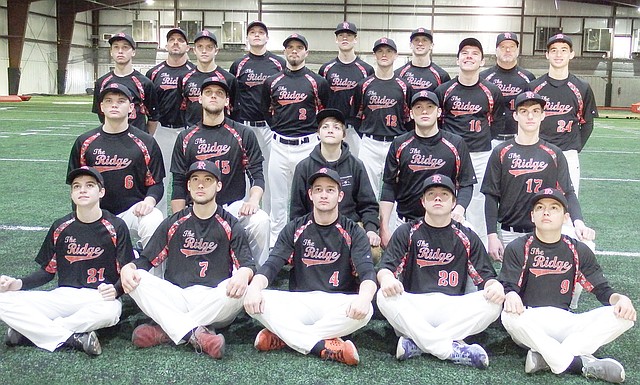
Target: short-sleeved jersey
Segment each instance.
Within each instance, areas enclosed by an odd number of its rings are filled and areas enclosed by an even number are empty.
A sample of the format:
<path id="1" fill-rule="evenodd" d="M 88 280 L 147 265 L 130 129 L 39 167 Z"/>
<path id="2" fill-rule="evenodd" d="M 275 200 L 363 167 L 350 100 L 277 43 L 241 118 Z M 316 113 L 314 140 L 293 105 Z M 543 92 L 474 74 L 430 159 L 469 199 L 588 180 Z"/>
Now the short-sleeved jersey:
<path id="1" fill-rule="evenodd" d="M 412 131 L 395 138 L 390 147 L 386 159 L 383 174 L 383 185 L 381 197 L 381 201 L 397 202 L 397 211 L 400 216 L 411 220 L 424 217 L 425 210 L 420 201 L 424 179 L 435 174 L 441 174 L 450 177 L 458 190 L 462 187 L 469 186 L 477 183 L 473 166 L 468 149 L 463 139 L 457 135 L 439 130 L 437 134 L 428 138 L 420 137 Z"/>
<path id="2" fill-rule="evenodd" d="M 256 186 L 264 188 L 265 182 L 263 172 L 263 157 L 254 132 L 250 128 L 225 117 L 224 122 L 217 126 L 206 126 L 200 123 L 190 129 L 182 131 L 178 136 L 173 153 L 171 171 L 174 174 L 186 175 L 189 168 L 195 161 L 206 160 L 214 162 L 222 172 L 222 189 L 217 196 L 217 203 L 222 205 L 243 199 L 246 191 L 246 178 L 250 183 L 251 187 Z M 172 199 L 186 199 L 186 184 L 180 196 L 175 188 Z"/>
<path id="3" fill-rule="evenodd" d="M 417 294 L 428 293 L 443 293 L 449 295 L 464 295 L 466 282 L 469 276 L 475 285 L 483 288 L 487 280 L 496 278 L 496 274 L 483 245 L 476 233 L 457 222 L 453 221 L 446 227 L 438 228 L 429 226 L 423 218 L 402 224 L 394 233 L 377 268 L 381 269 L 388 269 L 403 283 L 404 289 L 408 292 Z"/>
<path id="4" fill-rule="evenodd" d="M 513 119 L 512 114 L 515 110 L 515 98 L 522 92 L 529 90 L 529 83 L 536 78 L 531 72 L 517 66 L 507 70 L 496 65 L 481 72 L 480 77 L 490 82 L 498 87 L 502 93 L 505 105 L 505 122 L 503 132 L 496 132 L 496 134 L 517 134 L 517 122 Z"/>
<path id="5" fill-rule="evenodd" d="M 224 78 L 230 90 L 228 95 L 229 99 L 229 105 L 225 111 L 226 115 L 233 116 L 234 112 L 234 106 L 237 90 L 237 81 L 233 75 L 218 65 L 216 69 L 210 72 L 202 72 L 196 68 L 191 71 L 179 80 L 180 92 L 182 96 L 182 101 L 181 108 L 184 112 L 185 122 L 187 127 L 191 127 L 201 121 L 203 115 L 202 106 L 199 100 L 201 88 L 201 86 L 205 79 L 215 76 L 220 78 Z"/>
<path id="6" fill-rule="evenodd" d="M 158 121 L 159 115 L 158 101 L 155 87 L 152 81 L 135 69 L 131 74 L 124 76 L 118 76 L 112 71 L 104 75 L 97 80 L 94 87 L 92 112 L 97 114 L 101 122 L 104 122 L 104 115 L 100 108 L 99 96 L 103 89 L 112 83 L 117 83 L 126 86 L 131 92 L 133 96 L 132 102 L 134 107 L 128 118 L 130 124 L 137 128 L 146 132 L 147 130 L 147 120 L 152 121 Z"/>
<path id="7" fill-rule="evenodd" d="M 325 108 L 329 100 L 330 91 L 326 79 L 304 67 L 295 71 L 286 68 L 282 71 L 268 78 L 263 85 L 261 105 L 263 109 L 263 115 L 274 132 L 289 137 L 297 137 L 309 135 L 315 133 L 317 129 L 316 116 L 317 112 Z"/>
<path id="8" fill-rule="evenodd" d="M 592 122 L 598 115 L 594 94 L 589 84 L 572 74 L 565 80 L 556 80 L 551 78 L 546 74 L 530 83 L 531 90 L 542 96 L 547 102 L 545 106 L 545 119 L 541 122 L 540 137 L 564 150 L 576 150 L 580 151 L 591 134 L 593 127 Z"/>
<path id="9" fill-rule="evenodd" d="M 397 136 L 406 132 L 406 125 L 410 120 L 410 103 L 413 93 L 411 86 L 402 78 L 396 77 L 386 80 L 380 79 L 373 75 L 359 82 L 354 93 L 351 116 L 355 116 L 356 122 L 355 126 L 360 134 L 388 136 Z"/>
<path id="10" fill-rule="evenodd" d="M 139 267 L 159 266 L 163 261 L 166 265 L 164 279 L 182 288 L 198 285 L 214 287 L 227 278 L 231 277 L 233 270 L 242 267 L 248 267 L 255 271 L 255 265 L 243 226 L 235 218 L 219 206 L 212 217 L 205 219 L 198 218 L 193 212 L 193 207 L 188 207 L 165 219 L 160 225 L 141 254 L 141 258 L 134 263 Z"/>
<path id="11" fill-rule="evenodd" d="M 568 310 L 576 283 L 580 283 L 585 290 L 590 291 L 596 286 L 604 285 L 603 292 L 611 291 L 593 252 L 585 244 L 563 234 L 560 240 L 552 244 L 545 243 L 538 239 L 533 233 L 529 233 L 509 243 L 505 250 L 503 262 L 499 277 L 507 292 L 507 288 L 513 289 L 521 296 L 524 306 L 537 307 L 550 306 Z"/>
<path id="12" fill-rule="evenodd" d="M 502 94 L 499 88 L 483 79 L 471 86 L 461 85 L 457 77 L 441 85 L 434 91 L 438 97 L 443 111 L 441 118 L 441 129 L 460 135 L 466 142 L 470 152 L 479 152 L 491 150 L 491 140 L 494 132 L 502 132 L 504 123 L 504 104 Z"/>
<path id="13" fill-rule="evenodd" d="M 374 73 L 373 67 L 358 57 L 350 63 L 343 63 L 337 57 L 329 62 L 322 65 L 319 70 L 319 74 L 328 81 L 331 92 L 331 96 L 326 107 L 340 110 L 346 118 L 347 124 L 354 125 L 354 118 L 351 114 L 351 100 L 354 94 L 358 82 Z"/>
<path id="14" fill-rule="evenodd" d="M 395 70 L 395 75 L 406 80 L 411 86 L 415 92 L 426 90 L 433 91 L 440 85 L 451 80 L 450 76 L 447 71 L 446 71 L 434 63 L 430 63 L 430 66 L 423 67 L 415 66 L 411 61 L 403 66 Z"/>
<path id="15" fill-rule="evenodd" d="M 482 193 L 495 196 L 499 200 L 498 213 L 498 222 L 504 225 L 528 229 L 534 229 L 530 214 L 534 194 L 546 188 L 559 189 L 566 194 L 575 191 L 569 175 L 566 158 L 558 147 L 541 140 L 532 145 L 520 145 L 512 139 L 499 145 L 493 150 L 488 162 L 481 190 Z M 491 226 L 495 230 L 496 224 L 487 224 L 488 230 Z"/>
<path id="16" fill-rule="evenodd" d="M 286 61 L 281 57 L 268 51 L 262 55 L 256 55 L 249 52 L 242 57 L 234 61 L 231 66 L 229 72 L 236 77 L 238 85 L 235 106 L 235 117 L 239 122 L 248 121 L 259 121 L 264 120 L 261 104 L 262 94 L 262 85 L 267 78 L 283 70 L 286 66 Z"/>
<path id="17" fill-rule="evenodd" d="M 163 180 L 165 173 L 162 154 L 156 141 L 152 136 L 130 125 L 127 130 L 117 134 L 104 133 L 102 126 L 80 135 L 76 140 L 71 150 L 68 167 L 68 171 L 84 166 L 95 167 L 102 175 L 105 182 L 105 195 L 101 202 L 101 207 L 117 215 L 127 210 L 133 205 L 148 196 L 152 196 L 158 203 L 162 197 L 163 191 Z"/>
<path id="18" fill-rule="evenodd" d="M 102 217 L 93 223 L 84 223 L 77 219 L 73 213 L 56 220 L 50 228 L 35 260 L 45 271 L 51 274 L 58 274 L 58 287 L 91 288 L 96 289 L 101 284 L 115 284 L 119 279 L 120 268 L 133 260 L 134 256 L 128 229 L 124 221 L 107 211 L 102 209 Z"/>
<path id="19" fill-rule="evenodd" d="M 162 126 L 176 128 L 185 126 L 184 119 L 184 111 L 179 110 L 182 99 L 179 86 L 179 80 L 196 67 L 194 64 L 188 61 L 184 64 L 177 67 L 169 66 L 165 60 L 147 71 L 146 76 L 152 81 L 156 89 L 158 101 L 159 117 L 159 121 Z"/>
<path id="20" fill-rule="evenodd" d="M 368 239 L 363 229 L 354 222 L 340 214 L 336 221 L 329 225 L 320 225 L 314 222 L 312 212 L 288 223 L 279 235 L 275 245 L 264 265 L 257 272 L 266 276 L 269 282 L 273 281 L 280 269 L 287 263 L 292 265 L 289 280 L 289 290 L 294 291 L 318 291 L 344 293 L 356 293 L 359 288 L 359 283 L 365 280 L 376 280 L 375 272 L 370 252 L 370 247 Z"/>

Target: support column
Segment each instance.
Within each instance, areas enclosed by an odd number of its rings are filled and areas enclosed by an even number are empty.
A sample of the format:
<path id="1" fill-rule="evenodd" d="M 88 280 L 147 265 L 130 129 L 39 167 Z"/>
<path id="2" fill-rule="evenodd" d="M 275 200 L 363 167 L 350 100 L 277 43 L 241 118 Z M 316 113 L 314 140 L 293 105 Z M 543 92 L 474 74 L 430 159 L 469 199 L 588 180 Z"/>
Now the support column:
<path id="1" fill-rule="evenodd" d="M 19 91 L 20 79 L 21 73 L 20 66 L 26 30 L 29 6 L 30 1 L 16 0 L 7 0 L 7 20 L 9 20 L 8 27 L 8 48 L 9 56 L 8 79 L 8 91 L 9 95 L 17 95 Z"/>

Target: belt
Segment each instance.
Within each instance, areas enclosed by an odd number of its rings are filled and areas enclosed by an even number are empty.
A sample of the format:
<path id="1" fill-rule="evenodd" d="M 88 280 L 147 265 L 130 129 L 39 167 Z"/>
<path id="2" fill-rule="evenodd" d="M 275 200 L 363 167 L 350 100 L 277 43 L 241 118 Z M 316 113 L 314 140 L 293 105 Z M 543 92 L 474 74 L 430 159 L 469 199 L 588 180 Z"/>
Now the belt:
<path id="1" fill-rule="evenodd" d="M 500 134 L 495 138 L 498 140 L 504 141 L 512 139 L 515 137 L 515 134 Z"/>
<path id="2" fill-rule="evenodd" d="M 511 226 L 501 225 L 501 229 L 507 231 L 519 233 L 528 233 L 534 230 L 532 228 L 517 227 Z"/>
<path id="3" fill-rule="evenodd" d="M 260 120 L 262 121 L 244 121 L 244 124 L 253 127 L 265 127 L 267 126 L 267 122 L 264 120 Z"/>
<path id="4" fill-rule="evenodd" d="M 290 145 L 299 145 L 307 143 L 311 142 L 309 136 L 307 136 L 300 138 L 290 139 L 283 137 L 278 134 L 274 133 L 273 135 L 273 139 L 278 141 L 283 144 Z"/>
<path id="5" fill-rule="evenodd" d="M 396 136 L 373 135 L 371 134 L 363 134 L 364 137 L 367 137 L 373 139 L 377 141 L 386 142 L 391 142 L 394 140 Z"/>
<path id="6" fill-rule="evenodd" d="M 161 126 L 174 129 L 183 129 L 186 127 L 183 125 L 176 125 L 166 124 L 160 123 Z"/>

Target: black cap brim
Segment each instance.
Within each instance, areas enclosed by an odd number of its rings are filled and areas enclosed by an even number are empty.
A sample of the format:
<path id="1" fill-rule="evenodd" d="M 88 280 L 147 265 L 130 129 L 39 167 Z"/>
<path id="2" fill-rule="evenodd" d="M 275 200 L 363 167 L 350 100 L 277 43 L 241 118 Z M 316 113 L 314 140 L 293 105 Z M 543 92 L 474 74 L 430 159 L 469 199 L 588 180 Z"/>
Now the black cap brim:
<path id="1" fill-rule="evenodd" d="M 78 176 L 85 175 L 93 177 L 101 186 L 104 186 L 104 180 L 101 174 L 93 167 L 84 166 L 73 170 L 68 173 L 66 180 L 66 184 L 71 185 Z"/>

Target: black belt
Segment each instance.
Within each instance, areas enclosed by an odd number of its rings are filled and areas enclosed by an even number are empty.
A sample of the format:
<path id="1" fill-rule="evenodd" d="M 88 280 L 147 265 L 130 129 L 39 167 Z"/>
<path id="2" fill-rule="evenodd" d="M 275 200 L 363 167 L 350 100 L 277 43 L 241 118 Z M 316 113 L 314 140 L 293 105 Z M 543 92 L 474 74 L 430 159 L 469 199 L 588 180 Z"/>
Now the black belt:
<path id="1" fill-rule="evenodd" d="M 377 135 L 367 134 L 363 134 L 363 136 L 373 139 L 377 141 L 386 142 L 392 142 L 393 140 L 397 136 L 391 136 Z"/>
<path id="2" fill-rule="evenodd" d="M 513 139 L 515 136 L 515 134 L 500 134 L 495 138 L 498 140 L 505 141 Z"/>
<path id="3" fill-rule="evenodd" d="M 519 233 L 528 233 L 533 231 L 533 228 L 516 227 L 514 226 L 501 225 L 501 229 L 507 231 Z"/>
<path id="4" fill-rule="evenodd" d="M 244 124 L 253 127 L 265 127 L 268 125 L 266 121 L 264 120 L 260 120 L 262 121 L 244 121 Z"/>
<path id="5" fill-rule="evenodd" d="M 183 125 L 175 125 L 159 123 L 161 124 L 161 126 L 174 129 L 182 129 L 186 127 Z"/>
<path id="6" fill-rule="evenodd" d="M 283 144 L 290 145 L 299 145 L 307 143 L 311 142 L 309 136 L 297 139 L 289 139 L 282 137 L 279 135 L 274 133 L 273 135 L 273 139 L 278 141 Z"/>

